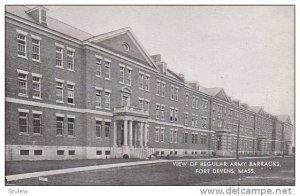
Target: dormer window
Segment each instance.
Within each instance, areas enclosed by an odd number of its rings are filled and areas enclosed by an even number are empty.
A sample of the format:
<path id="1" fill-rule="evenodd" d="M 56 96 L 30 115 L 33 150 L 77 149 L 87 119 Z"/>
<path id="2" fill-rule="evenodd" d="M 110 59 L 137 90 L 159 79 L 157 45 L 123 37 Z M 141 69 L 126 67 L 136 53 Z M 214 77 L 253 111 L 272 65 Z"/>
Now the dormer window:
<path id="1" fill-rule="evenodd" d="M 47 14 L 45 9 L 41 9 L 41 23 L 43 23 L 47 24 Z"/>

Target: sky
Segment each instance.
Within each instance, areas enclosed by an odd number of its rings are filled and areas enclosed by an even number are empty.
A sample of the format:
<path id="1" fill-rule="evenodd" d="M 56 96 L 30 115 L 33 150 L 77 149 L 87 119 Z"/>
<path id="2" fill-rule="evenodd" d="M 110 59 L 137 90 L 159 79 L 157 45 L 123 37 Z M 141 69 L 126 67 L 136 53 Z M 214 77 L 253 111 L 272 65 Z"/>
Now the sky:
<path id="1" fill-rule="evenodd" d="M 126 27 L 130 27 L 140 42 L 150 55 L 161 54 L 168 67 L 176 73 L 183 73 L 187 79 L 199 81 L 200 85 L 206 87 L 223 87 L 227 95 L 253 106 L 263 106 L 266 111 L 274 115 L 283 114 L 289 114 L 294 123 L 294 7 L 290 6 L 46 6 L 49 10 L 49 15 L 73 26 L 95 35 L 104 33 Z"/>

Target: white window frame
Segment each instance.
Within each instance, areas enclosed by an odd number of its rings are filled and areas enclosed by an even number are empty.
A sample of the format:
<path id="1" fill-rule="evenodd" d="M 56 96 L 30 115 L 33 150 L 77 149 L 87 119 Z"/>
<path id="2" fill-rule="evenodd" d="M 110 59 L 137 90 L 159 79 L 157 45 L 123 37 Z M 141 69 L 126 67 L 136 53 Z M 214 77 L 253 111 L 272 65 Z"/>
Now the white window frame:
<path id="1" fill-rule="evenodd" d="M 41 43 L 41 39 L 35 36 L 31 35 L 32 38 L 32 61 L 40 62 L 40 55 Z M 38 53 L 34 53 L 34 47 L 38 49 Z M 36 60 L 34 57 L 34 55 L 37 55 L 38 57 Z M 38 44 L 34 43 L 33 42 L 34 40 L 38 42 Z"/>
<path id="2" fill-rule="evenodd" d="M 24 97 L 28 97 L 28 72 L 20 70 L 17 70 L 18 74 L 18 96 Z M 25 88 L 21 87 L 23 88 L 20 88 L 20 82 L 26 83 L 25 84 Z M 25 93 L 20 93 L 20 90 L 25 90 Z M 21 74 L 25 76 L 25 78 L 20 77 L 20 73 Z"/>
<path id="3" fill-rule="evenodd" d="M 150 90 L 150 75 L 146 74 L 145 77 L 145 90 L 148 91 Z"/>
<path id="4" fill-rule="evenodd" d="M 111 102 L 111 91 L 105 90 L 105 108 L 106 110 L 110 110 Z"/>
<path id="5" fill-rule="evenodd" d="M 175 101 L 178 101 L 179 99 L 179 88 L 177 87 L 175 87 Z"/>
<path id="6" fill-rule="evenodd" d="M 39 96 L 34 96 L 33 94 L 32 98 L 35 99 L 41 99 L 41 76 L 39 75 L 35 75 L 37 74 L 32 73 L 32 91 L 34 92 L 38 92 L 39 94 Z M 36 89 L 38 90 L 34 89 L 34 84 L 38 85 L 38 89 Z M 35 81 L 34 78 L 38 78 L 39 80 L 40 81 Z"/>
<path id="7" fill-rule="evenodd" d="M 128 67 L 127 68 L 126 81 L 126 85 L 131 86 L 132 80 L 132 69 Z"/>
<path id="8" fill-rule="evenodd" d="M 171 100 L 175 100 L 175 88 L 172 84 L 171 87 L 171 94 L 170 98 Z"/>
<path id="9" fill-rule="evenodd" d="M 146 100 L 145 98 L 145 110 L 149 112 L 150 108 L 150 100 Z"/>
<path id="10" fill-rule="evenodd" d="M 19 112 L 19 133 L 24 134 L 28 134 L 29 130 L 28 119 L 28 115 L 29 111 L 27 110 L 28 111 L 22 110 L 17 111 Z M 26 131 L 25 132 L 21 131 L 21 127 L 20 122 L 21 119 L 26 120 L 26 125 L 21 125 L 24 127 L 26 127 Z M 26 116 L 21 116 L 20 113 L 26 114 Z"/>
<path id="11" fill-rule="evenodd" d="M 178 141 L 178 129 L 174 129 L 173 134 L 173 143 L 177 143 Z"/>
<path id="12" fill-rule="evenodd" d="M 164 135 L 165 129 L 166 128 L 162 127 L 160 129 L 160 142 L 163 143 L 164 141 Z"/>
<path id="13" fill-rule="evenodd" d="M 139 72 L 139 89 L 143 90 L 144 88 L 144 73 L 143 72 Z"/>
<path id="14" fill-rule="evenodd" d="M 75 86 L 72 82 L 72 84 L 68 82 L 67 83 L 67 103 L 73 105 L 75 105 Z M 69 98 L 73 99 L 73 103 L 71 103 L 69 102 Z M 70 92 L 72 93 L 70 97 L 69 93 Z"/>
<path id="15" fill-rule="evenodd" d="M 161 111 L 161 115 L 160 113 L 161 120 L 165 120 L 165 105 L 161 105 L 160 109 Z"/>
<path id="16" fill-rule="evenodd" d="M 34 112 L 33 110 L 33 122 L 32 120 L 33 124 L 33 134 L 42 134 L 42 126 L 41 128 L 42 124 L 41 113 L 39 112 Z M 34 120 L 38 120 L 39 122 L 39 126 L 36 126 L 34 124 Z M 39 128 L 39 132 L 37 133 L 34 132 L 34 129 L 37 127 Z M 35 115 L 39 115 L 39 118 L 34 117 Z"/>
<path id="17" fill-rule="evenodd" d="M 62 80 L 57 80 L 56 78 L 56 102 L 61 103 L 65 102 L 64 101 L 64 81 Z M 59 100 L 57 96 L 57 89 L 60 89 L 61 91 L 61 99 Z M 57 85 L 60 84 L 62 85 Z"/>
<path id="18" fill-rule="evenodd" d="M 166 84 L 167 83 L 163 82 L 161 84 L 161 97 L 165 97 L 165 90 Z"/>
<path id="19" fill-rule="evenodd" d="M 102 123 L 103 125 L 102 120 L 103 119 L 96 119 L 95 122 L 95 132 L 96 138 L 101 138 L 103 134 L 102 131 L 103 133 L 102 127 Z M 99 132 L 99 136 L 97 136 L 98 130 Z M 100 124 L 97 124 L 97 122 L 100 122 Z"/>
<path id="20" fill-rule="evenodd" d="M 160 118 L 160 104 L 156 104 L 156 111 L 155 116 L 158 121 Z"/>
<path id="21" fill-rule="evenodd" d="M 67 70 L 71 71 L 75 71 L 75 50 L 70 48 L 67 48 Z M 71 63 L 73 64 L 70 64 L 69 65 L 69 60 L 72 59 Z M 70 51 L 72 54 L 69 54 Z M 69 66 L 71 65 L 71 67 Z"/>
<path id="22" fill-rule="evenodd" d="M 155 127 L 155 142 L 159 142 L 159 140 L 160 128 L 159 127 Z"/>
<path id="23" fill-rule="evenodd" d="M 96 56 L 96 76 L 101 78 L 102 76 L 102 57 L 101 57 L 97 55 Z"/>
<path id="24" fill-rule="evenodd" d="M 64 52 L 64 46 L 60 44 L 55 43 L 57 44 L 55 44 L 56 49 L 56 53 L 55 60 L 56 67 L 64 69 L 63 68 Z M 60 61 L 59 59 L 58 61 L 57 55 L 60 55 L 61 57 Z M 56 62 L 61 61 L 61 65 L 57 65 L 59 64 Z M 61 51 L 57 50 L 60 49 L 61 49 Z"/>
<path id="25" fill-rule="evenodd" d="M 18 30 L 17 28 L 17 56 L 23 58 L 27 58 L 27 37 L 26 37 L 28 33 L 21 30 Z M 19 54 L 19 44 L 21 45 L 25 45 L 22 47 L 24 47 L 24 51 L 20 51 L 22 53 L 24 53 L 24 55 Z M 19 38 L 19 34 L 20 35 L 24 36 L 24 39 Z M 23 44 L 19 43 L 20 42 L 18 41 L 24 42 L 24 44 L 22 43 Z"/>
<path id="26" fill-rule="evenodd" d="M 56 114 L 56 131 L 56 136 L 63 136 L 64 132 L 64 119 L 64 115 L 58 114 Z M 61 123 L 61 128 L 59 128 L 58 127 L 58 123 Z M 58 118 L 62 118 L 63 120 L 61 121 L 59 121 L 57 120 Z M 61 129 L 61 134 L 58 134 L 58 130 L 60 130 Z"/>
<path id="27" fill-rule="evenodd" d="M 170 128 L 170 143 L 173 143 L 173 136 L 174 138 L 173 134 L 173 130 L 174 129 Z"/>
<path id="28" fill-rule="evenodd" d="M 119 83 L 124 84 L 125 80 L 125 66 L 121 66 L 120 64 L 119 69 L 119 75 L 120 73 L 119 78 Z"/>
<path id="29" fill-rule="evenodd" d="M 110 80 L 111 78 L 111 61 L 107 59 L 104 60 L 105 74 L 104 72 L 105 78 L 106 80 Z"/>
<path id="30" fill-rule="evenodd" d="M 102 91 L 104 90 L 97 88 L 96 89 L 96 107 L 97 109 L 101 109 L 102 107 Z"/>
<path id="31" fill-rule="evenodd" d="M 156 80 L 156 95 L 159 96 L 161 95 L 161 81 L 160 80 Z"/>
<path id="32" fill-rule="evenodd" d="M 67 126 L 68 124 L 67 129 L 67 135 L 73 137 L 75 137 L 75 117 L 72 117 L 68 116 L 67 119 Z M 73 132 L 73 133 L 71 136 L 69 133 L 70 130 L 74 131 Z M 73 119 L 73 122 L 69 122 L 69 119 Z M 69 125 L 73 125 L 72 129 L 70 129 Z"/>

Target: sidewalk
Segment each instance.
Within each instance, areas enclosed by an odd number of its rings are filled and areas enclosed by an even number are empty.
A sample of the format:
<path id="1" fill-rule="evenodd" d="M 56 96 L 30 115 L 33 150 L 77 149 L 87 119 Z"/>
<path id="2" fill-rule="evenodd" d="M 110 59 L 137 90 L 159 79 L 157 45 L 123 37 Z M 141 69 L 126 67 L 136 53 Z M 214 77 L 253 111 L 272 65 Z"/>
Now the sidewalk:
<path id="1" fill-rule="evenodd" d="M 118 163 L 106 164 L 89 166 L 77 167 L 70 168 L 64 169 L 60 169 L 44 171 L 35 172 L 10 175 L 6 176 L 7 181 L 11 181 L 25 179 L 31 178 L 48 176 L 60 174 L 64 174 L 78 172 L 96 170 L 100 170 L 114 168 L 125 167 L 143 165 L 155 164 L 160 163 L 164 163 L 176 161 L 199 161 L 203 160 L 207 161 L 218 160 L 232 160 L 236 158 L 231 157 L 229 158 L 205 158 L 187 159 L 165 160 L 160 160 L 162 159 L 157 160 L 139 161 L 128 162 Z M 241 157 L 240 160 L 245 159 L 249 159 L 268 158 L 273 158 L 277 156 L 268 156 L 266 157 Z"/>

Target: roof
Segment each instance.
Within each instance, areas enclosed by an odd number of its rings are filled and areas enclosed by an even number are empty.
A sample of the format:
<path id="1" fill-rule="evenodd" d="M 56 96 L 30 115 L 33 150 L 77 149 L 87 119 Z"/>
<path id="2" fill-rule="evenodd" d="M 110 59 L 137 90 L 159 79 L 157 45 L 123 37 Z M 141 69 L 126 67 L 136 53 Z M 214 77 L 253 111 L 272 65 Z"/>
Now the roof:
<path id="1" fill-rule="evenodd" d="M 216 87 L 218 88 L 206 88 L 204 89 L 206 93 L 212 96 L 215 96 L 223 90 L 223 88 Z"/>
<path id="2" fill-rule="evenodd" d="M 48 16 L 47 21 L 47 28 L 51 29 L 69 36 L 79 40 L 83 41 L 91 37 L 93 37 L 94 36 L 89 33 L 88 33 L 77 28 L 67 24 L 57 19 Z M 38 23 L 37 21 L 33 19 L 30 15 L 25 12 L 31 9 L 27 7 L 23 6 L 15 5 L 12 6 L 6 6 L 6 12 L 10 13 L 17 16 L 29 21 L 36 23 Z"/>
<path id="3" fill-rule="evenodd" d="M 276 116 L 279 121 L 285 122 L 289 120 L 289 115 L 278 115 Z"/>
<path id="4" fill-rule="evenodd" d="M 248 108 L 249 110 L 254 112 L 257 113 L 262 109 L 263 109 L 263 106 L 249 106 Z"/>

